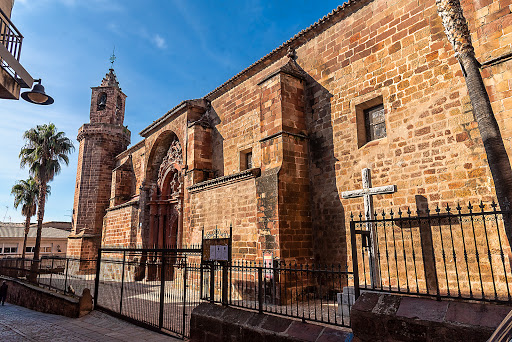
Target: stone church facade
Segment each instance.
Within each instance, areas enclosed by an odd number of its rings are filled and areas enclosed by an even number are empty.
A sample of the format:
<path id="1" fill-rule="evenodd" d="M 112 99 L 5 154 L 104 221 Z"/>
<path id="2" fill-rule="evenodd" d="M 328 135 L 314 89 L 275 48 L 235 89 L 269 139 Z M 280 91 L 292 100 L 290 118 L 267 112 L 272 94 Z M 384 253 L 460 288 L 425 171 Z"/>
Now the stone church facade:
<path id="1" fill-rule="evenodd" d="M 129 148 L 130 132 L 123 126 L 125 99 L 112 69 L 99 87 L 92 88 L 91 121 L 80 128 L 78 138 L 80 145 L 73 218 L 73 231 L 69 238 L 68 256 L 95 257 L 97 247 L 146 247 L 183 246 L 200 243 L 202 230 L 225 229 L 233 225 L 233 255 L 235 259 L 262 260 L 264 252 L 284 261 L 348 264 L 349 213 L 363 211 L 362 198 L 342 199 L 341 192 L 362 188 L 361 169 L 370 168 L 373 186 L 396 185 L 396 193 L 373 196 L 375 208 L 417 207 L 418 195 L 431 206 L 471 201 L 491 201 L 495 195 L 486 156 L 473 114 L 461 68 L 446 37 L 434 0 L 351 0 L 329 14 L 200 99 L 185 100 L 140 132 L 143 140 Z M 482 64 L 482 72 L 507 151 L 511 154 L 512 122 L 512 17 L 510 0 L 463 0 L 462 5 L 471 30 L 477 58 Z"/>

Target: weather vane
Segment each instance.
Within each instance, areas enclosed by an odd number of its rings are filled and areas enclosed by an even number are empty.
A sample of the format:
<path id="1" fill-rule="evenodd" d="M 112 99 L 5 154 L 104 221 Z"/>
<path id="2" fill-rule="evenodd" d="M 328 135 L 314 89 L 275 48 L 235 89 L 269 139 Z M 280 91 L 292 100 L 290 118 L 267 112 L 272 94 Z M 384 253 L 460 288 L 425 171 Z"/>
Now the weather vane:
<path id="1" fill-rule="evenodd" d="M 110 60 L 111 64 L 111 68 L 113 69 L 114 62 L 116 61 L 115 50 L 115 46 L 114 46 L 112 55 L 109 60 Z"/>

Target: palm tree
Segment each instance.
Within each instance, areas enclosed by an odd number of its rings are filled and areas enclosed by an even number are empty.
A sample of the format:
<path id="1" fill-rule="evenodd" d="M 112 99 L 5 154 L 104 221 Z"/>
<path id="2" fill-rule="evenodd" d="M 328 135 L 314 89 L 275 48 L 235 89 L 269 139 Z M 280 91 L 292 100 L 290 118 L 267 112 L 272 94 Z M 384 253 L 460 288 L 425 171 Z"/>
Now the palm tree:
<path id="1" fill-rule="evenodd" d="M 498 201 L 502 210 L 506 209 L 512 200 L 512 168 L 501 135 L 498 124 L 495 118 L 487 92 L 480 71 L 480 64 L 476 59 L 468 25 L 463 13 L 459 0 L 436 0 L 436 5 L 449 41 L 452 45 L 463 72 L 473 109 L 474 117 L 477 123 L 487 157 L 488 162 L 494 182 L 495 189 Z M 503 215 L 507 237 L 510 244 L 512 244 L 512 223 L 507 215 Z"/>
<path id="2" fill-rule="evenodd" d="M 22 206 L 21 213 L 26 217 L 25 222 L 24 240 L 23 244 L 22 255 L 22 259 L 25 259 L 25 255 L 27 242 L 27 237 L 29 232 L 30 224 L 30 218 L 35 215 L 37 206 L 37 200 L 39 189 L 35 180 L 31 177 L 26 180 L 21 180 L 16 183 L 12 188 L 11 194 L 15 195 L 14 202 L 14 207 L 17 209 L 20 205 Z"/>
<path id="3" fill-rule="evenodd" d="M 35 278 L 39 260 L 42 225 L 44 215 L 45 201 L 47 194 L 47 183 L 53 180 L 54 176 L 61 172 L 61 163 L 69 164 L 68 154 L 75 149 L 71 141 L 67 138 L 63 132 L 58 132 L 54 124 L 50 123 L 49 124 L 39 125 L 25 132 L 23 136 L 26 145 L 21 149 L 19 156 L 21 160 L 20 165 L 23 167 L 28 166 L 30 174 L 33 175 L 38 185 L 39 191 L 37 210 L 37 230 L 36 241 L 34 251 L 34 262 L 32 264 L 33 271 L 31 275 L 33 281 Z"/>

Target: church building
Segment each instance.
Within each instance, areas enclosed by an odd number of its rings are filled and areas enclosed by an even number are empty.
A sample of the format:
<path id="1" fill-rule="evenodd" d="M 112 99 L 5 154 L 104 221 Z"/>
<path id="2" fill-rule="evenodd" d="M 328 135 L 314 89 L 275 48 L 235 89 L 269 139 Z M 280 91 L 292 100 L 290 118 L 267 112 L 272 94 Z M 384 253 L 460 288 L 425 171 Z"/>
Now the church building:
<path id="1" fill-rule="evenodd" d="M 473 113 L 461 67 L 447 38 L 434 0 L 349 0 L 324 17 L 201 98 L 184 100 L 141 131 L 142 141 L 130 147 L 130 131 L 123 125 L 126 98 L 111 68 L 99 86 L 92 88 L 90 122 L 83 125 L 77 134 L 80 144 L 73 213 L 73 229 L 69 238 L 67 255 L 71 257 L 94 258 L 99 247 L 161 248 L 168 246 L 184 246 L 201 243 L 202 231 L 233 229 L 233 258 L 262 261 L 264 254 L 276 259 L 302 263 L 349 263 L 349 214 L 363 211 L 363 198 L 343 198 L 342 193 L 362 188 L 364 181 L 374 187 L 390 186 L 390 191 L 373 196 L 374 209 L 416 207 L 419 195 L 431 206 L 493 200 L 495 193 L 486 155 Z M 512 156 L 512 19 L 510 0 L 475 1 L 465 0 L 461 3 L 469 25 L 476 54 L 507 151 Z"/>

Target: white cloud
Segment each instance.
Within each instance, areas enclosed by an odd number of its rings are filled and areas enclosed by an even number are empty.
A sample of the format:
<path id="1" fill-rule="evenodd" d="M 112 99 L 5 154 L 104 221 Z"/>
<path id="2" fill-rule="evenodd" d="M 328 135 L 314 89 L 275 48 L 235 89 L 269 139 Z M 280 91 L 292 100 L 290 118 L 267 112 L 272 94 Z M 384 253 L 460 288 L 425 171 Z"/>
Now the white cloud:
<path id="1" fill-rule="evenodd" d="M 157 34 L 153 36 L 152 41 L 155 45 L 157 48 L 161 49 L 165 49 L 167 46 L 166 42 L 164 38 Z"/>

